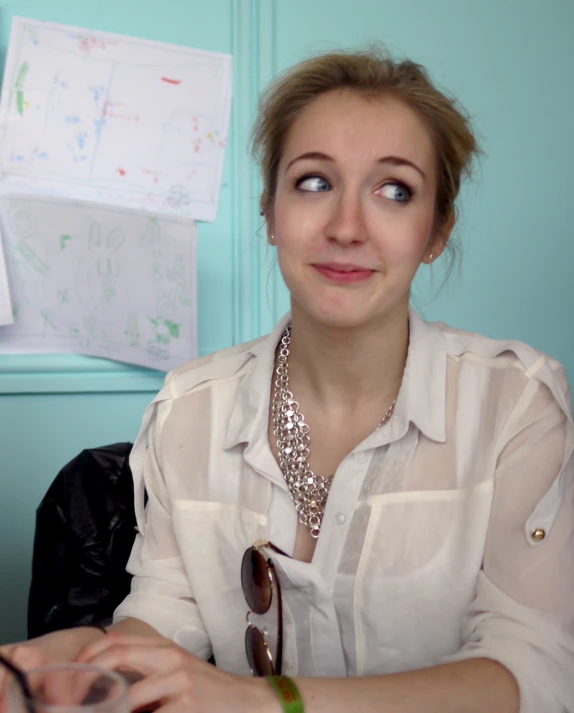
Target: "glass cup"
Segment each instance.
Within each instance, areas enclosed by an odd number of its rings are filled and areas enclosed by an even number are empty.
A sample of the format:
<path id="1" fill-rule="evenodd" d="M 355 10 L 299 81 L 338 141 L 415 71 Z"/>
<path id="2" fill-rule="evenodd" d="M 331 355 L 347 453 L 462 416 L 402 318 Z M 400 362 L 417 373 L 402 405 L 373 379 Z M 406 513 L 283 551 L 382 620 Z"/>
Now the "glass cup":
<path id="1" fill-rule="evenodd" d="M 17 681 L 13 681 L 9 690 L 9 704 L 8 713 L 129 713 L 128 690 L 128 683 L 125 677 L 115 672 L 90 665 L 74 663 L 50 664 L 25 673 L 32 698 L 31 700 L 25 698 Z"/>

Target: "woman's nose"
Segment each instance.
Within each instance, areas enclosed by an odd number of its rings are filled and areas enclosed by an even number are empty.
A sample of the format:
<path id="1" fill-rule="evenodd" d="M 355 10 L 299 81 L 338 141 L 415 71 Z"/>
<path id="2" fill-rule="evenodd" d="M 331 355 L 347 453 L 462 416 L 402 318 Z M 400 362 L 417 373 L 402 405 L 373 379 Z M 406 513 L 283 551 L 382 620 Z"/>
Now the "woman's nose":
<path id="1" fill-rule="evenodd" d="M 332 206 L 332 214 L 326 227 L 326 232 L 328 239 L 344 244 L 361 243 L 366 239 L 366 231 L 363 212 L 363 208 L 361 204 L 360 196 L 347 193 L 339 196 Z"/>

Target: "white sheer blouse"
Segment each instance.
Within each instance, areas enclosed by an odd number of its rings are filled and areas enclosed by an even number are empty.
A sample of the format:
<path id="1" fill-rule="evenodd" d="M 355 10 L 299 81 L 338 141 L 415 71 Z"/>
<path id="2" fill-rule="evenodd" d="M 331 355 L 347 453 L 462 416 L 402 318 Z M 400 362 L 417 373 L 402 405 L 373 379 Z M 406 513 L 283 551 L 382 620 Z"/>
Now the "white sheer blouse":
<path id="1" fill-rule="evenodd" d="M 503 342 L 425 322 L 411 310 L 408 360 L 393 417 L 343 460 L 334 477 L 316 550 L 310 564 L 270 553 L 278 570 L 284 601 L 284 673 L 315 676 L 375 675 L 415 669 L 475 657 L 490 657 L 510 668 L 521 686 L 521 713 L 574 713 L 574 425 L 565 371 L 557 362 L 519 342 Z M 269 540 L 289 554 L 294 550 L 297 520 L 293 503 L 267 440 L 269 398 L 275 349 L 288 317 L 283 318 L 271 335 L 187 364 L 167 376 L 165 386 L 148 409 L 131 457 L 139 530 L 128 568 L 134 575 L 131 593 L 116 611 L 116 618 L 138 617 L 200 657 L 215 656 L 218 665 L 232 672 L 250 674 L 244 650 L 246 604 L 240 584 L 240 562 L 245 549 L 257 540 Z M 272 638 L 277 625 L 271 610 L 261 622 Z M 144 486 L 150 498 L 144 511 Z"/>

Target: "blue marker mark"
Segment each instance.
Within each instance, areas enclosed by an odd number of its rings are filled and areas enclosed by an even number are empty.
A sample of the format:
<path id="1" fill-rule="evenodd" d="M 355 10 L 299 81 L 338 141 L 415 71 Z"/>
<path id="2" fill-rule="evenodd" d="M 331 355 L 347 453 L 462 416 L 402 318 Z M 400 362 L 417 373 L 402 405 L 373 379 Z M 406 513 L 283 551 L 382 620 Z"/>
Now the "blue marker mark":
<path id="1" fill-rule="evenodd" d="M 104 88 L 102 87 L 92 86 L 87 89 L 92 93 L 94 101 L 98 101 L 102 93 Z"/>
<path id="2" fill-rule="evenodd" d="M 76 116 L 67 116 L 65 119 L 65 121 L 69 124 L 76 124 L 80 122 L 81 121 L 80 117 Z"/>
<path id="3" fill-rule="evenodd" d="M 94 120 L 96 134 L 97 138 L 99 138 L 101 134 L 102 128 L 107 124 L 107 120 L 103 118 L 99 118 Z"/>
<path id="4" fill-rule="evenodd" d="M 75 136 L 80 150 L 83 150 L 85 147 L 88 134 L 84 132 L 81 132 Z"/>

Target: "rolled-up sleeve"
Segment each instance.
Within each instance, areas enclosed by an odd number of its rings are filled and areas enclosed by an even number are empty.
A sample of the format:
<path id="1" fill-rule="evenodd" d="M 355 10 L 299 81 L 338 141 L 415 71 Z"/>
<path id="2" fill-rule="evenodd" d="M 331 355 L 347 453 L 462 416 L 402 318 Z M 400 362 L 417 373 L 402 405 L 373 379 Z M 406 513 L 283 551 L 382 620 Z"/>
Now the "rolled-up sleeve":
<path id="1" fill-rule="evenodd" d="M 445 663 L 483 656 L 498 661 L 515 675 L 520 691 L 520 713 L 574 713 L 574 459 L 573 455 L 574 431 L 571 414 L 560 408 L 545 385 L 533 383 L 523 394 L 504 430 L 495 475 L 494 498 L 482 570 L 478 578 L 475 597 L 467 611 L 463 625 L 465 646 L 455 655 L 447 658 Z"/>
<path id="2" fill-rule="evenodd" d="M 170 412 L 172 402 L 166 393 L 167 385 L 147 410 L 142 428 L 134 446 L 130 459 L 134 483 L 138 532 L 126 569 L 133 575 L 130 593 L 114 612 L 114 622 L 129 617 L 134 617 L 152 626 L 162 635 L 173 640 L 198 657 L 208 659 L 212 652 L 210 641 L 201 617 L 183 565 L 173 528 L 169 494 L 162 472 L 162 430 Z M 147 502 L 144 509 L 144 491 L 147 495 Z"/>

